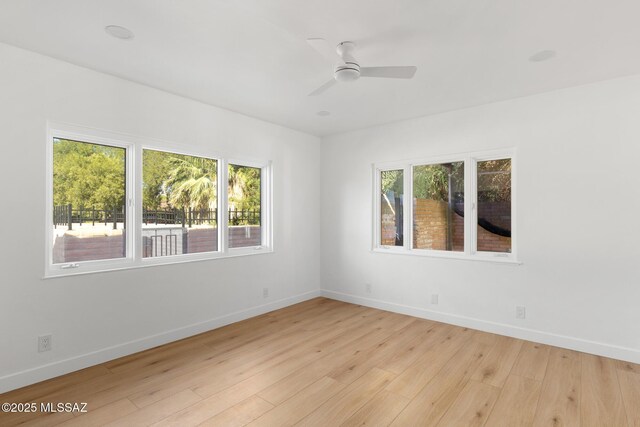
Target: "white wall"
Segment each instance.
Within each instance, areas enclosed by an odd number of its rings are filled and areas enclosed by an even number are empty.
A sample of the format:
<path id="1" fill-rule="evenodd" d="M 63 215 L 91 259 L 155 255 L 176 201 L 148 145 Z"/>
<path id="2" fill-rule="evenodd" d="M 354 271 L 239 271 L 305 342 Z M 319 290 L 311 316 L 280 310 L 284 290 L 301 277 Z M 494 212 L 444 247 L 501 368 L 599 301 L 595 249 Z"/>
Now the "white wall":
<path id="1" fill-rule="evenodd" d="M 318 138 L 25 51 L 0 44 L 0 166 L 2 231 L 0 238 L 0 392 L 204 330 L 317 295 L 320 283 L 319 266 L 319 171 L 320 142 Z M 210 150 L 237 158 L 248 157 L 272 160 L 274 181 L 274 253 L 268 254 L 43 280 L 45 235 L 44 219 L 46 119 L 175 142 L 203 153 Z M 53 352 L 37 353 L 37 335 L 53 333 Z M 270 287 L 270 298 L 262 299 L 262 287 Z"/>
<path id="2" fill-rule="evenodd" d="M 640 157 L 640 76 L 635 76 L 366 129 L 323 139 L 322 222 L 322 286 L 327 296 L 501 333 L 640 362 L 640 247 L 638 243 L 640 202 L 638 164 Z M 371 253 L 372 207 L 372 163 L 498 148 L 517 147 L 517 196 L 518 252 L 523 265 L 514 265 Z M 527 319 L 515 320 L 515 305 L 526 305 Z M 440 305 L 430 305 L 430 294 L 439 293 Z M 365 293 L 365 283 L 372 283 L 372 294 Z"/>

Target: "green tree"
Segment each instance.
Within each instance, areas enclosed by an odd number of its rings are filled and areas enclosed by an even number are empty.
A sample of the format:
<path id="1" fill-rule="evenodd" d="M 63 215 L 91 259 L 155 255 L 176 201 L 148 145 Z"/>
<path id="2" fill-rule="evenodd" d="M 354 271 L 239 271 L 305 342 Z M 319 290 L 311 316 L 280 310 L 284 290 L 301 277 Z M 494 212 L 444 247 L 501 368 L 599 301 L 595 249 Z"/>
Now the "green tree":
<path id="1" fill-rule="evenodd" d="M 451 163 L 428 165 L 422 165 L 414 167 L 413 174 L 413 189 L 415 198 L 428 199 L 443 201 L 449 201 L 449 184 L 451 181 L 451 193 L 454 198 L 456 194 L 464 191 L 464 162 L 455 162 Z"/>
<path id="2" fill-rule="evenodd" d="M 392 170 L 388 171 L 381 171 L 381 193 L 386 194 L 392 190 L 395 194 L 403 194 L 403 170 Z"/>
<path id="3" fill-rule="evenodd" d="M 490 202 L 506 202 L 511 200 L 511 159 L 500 159 L 478 162 L 478 200 Z"/>
<path id="4" fill-rule="evenodd" d="M 167 180 L 162 184 L 167 195 L 167 200 L 171 206 L 182 209 L 206 210 L 215 208 L 217 201 L 217 161 L 210 159 L 198 157 L 182 155 L 170 155 L 167 160 L 170 169 Z"/>
<path id="5" fill-rule="evenodd" d="M 261 169 L 250 167 L 229 164 L 229 186 L 228 190 L 229 204 L 229 209 L 246 210 L 259 210 L 261 201 Z"/>
<path id="6" fill-rule="evenodd" d="M 166 196 L 164 188 L 164 184 L 171 170 L 171 166 L 169 163 L 170 154 L 165 152 L 150 150 L 143 150 L 143 205 L 145 209 L 154 210 L 160 209 L 166 201 Z"/>
<path id="7" fill-rule="evenodd" d="M 106 209 L 120 208 L 124 205 L 125 195 L 125 150 L 120 148 L 61 139 L 55 139 L 53 147 L 53 197 L 54 205 L 71 204 L 75 207 Z"/>

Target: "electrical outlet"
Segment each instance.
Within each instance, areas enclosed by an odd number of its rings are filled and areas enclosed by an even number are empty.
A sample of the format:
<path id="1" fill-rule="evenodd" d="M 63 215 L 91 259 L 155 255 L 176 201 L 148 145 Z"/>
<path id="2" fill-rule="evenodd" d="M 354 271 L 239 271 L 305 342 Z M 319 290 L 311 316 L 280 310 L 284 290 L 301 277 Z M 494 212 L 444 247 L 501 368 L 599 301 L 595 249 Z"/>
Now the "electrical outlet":
<path id="1" fill-rule="evenodd" d="M 516 318 L 519 319 L 525 319 L 526 315 L 526 308 L 523 306 L 516 306 Z"/>
<path id="2" fill-rule="evenodd" d="M 372 292 L 372 285 L 370 283 L 366 283 L 365 286 L 366 293 L 371 294 Z"/>
<path id="3" fill-rule="evenodd" d="M 49 335 L 38 336 L 38 352 L 42 352 L 49 351 L 52 349 L 52 337 L 53 336 Z"/>
<path id="4" fill-rule="evenodd" d="M 431 304 L 436 305 L 439 303 L 439 295 L 437 294 L 432 294 L 431 297 Z"/>
<path id="5" fill-rule="evenodd" d="M 269 288 L 265 288 L 267 287 L 263 288 L 263 298 L 265 298 L 269 297 Z"/>

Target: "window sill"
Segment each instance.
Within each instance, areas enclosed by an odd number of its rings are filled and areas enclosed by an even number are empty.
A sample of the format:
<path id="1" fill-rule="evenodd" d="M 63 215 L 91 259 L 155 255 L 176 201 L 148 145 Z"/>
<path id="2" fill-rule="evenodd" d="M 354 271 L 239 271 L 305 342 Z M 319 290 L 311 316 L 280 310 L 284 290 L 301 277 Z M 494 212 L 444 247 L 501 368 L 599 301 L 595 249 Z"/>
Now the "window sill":
<path id="1" fill-rule="evenodd" d="M 483 254 L 471 255 L 458 252 L 452 253 L 441 251 L 413 250 L 408 250 L 404 248 L 397 247 L 384 248 L 376 247 L 370 250 L 375 253 L 424 257 L 456 260 L 475 261 L 504 264 L 519 265 L 524 264 L 509 254 L 508 256 L 500 255 Z"/>
<path id="2" fill-rule="evenodd" d="M 53 279 L 63 277 L 127 270 L 159 266 L 197 262 L 256 255 L 269 254 L 274 252 L 272 248 L 261 246 L 259 250 L 255 247 L 230 249 L 225 253 L 213 252 L 207 253 L 180 255 L 168 257 L 146 258 L 139 260 L 124 259 L 116 262 L 108 262 L 96 264 L 80 264 L 78 268 L 70 269 L 48 269 L 43 277 L 43 280 Z"/>

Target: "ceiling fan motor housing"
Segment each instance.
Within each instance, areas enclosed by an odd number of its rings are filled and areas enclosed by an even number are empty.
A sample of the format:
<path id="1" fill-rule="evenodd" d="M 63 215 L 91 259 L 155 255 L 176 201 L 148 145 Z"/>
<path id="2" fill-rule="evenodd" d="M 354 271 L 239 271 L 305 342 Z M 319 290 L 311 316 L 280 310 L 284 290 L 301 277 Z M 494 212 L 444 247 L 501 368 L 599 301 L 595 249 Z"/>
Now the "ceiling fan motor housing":
<path id="1" fill-rule="evenodd" d="M 352 53 L 355 48 L 355 43 L 347 41 L 338 44 L 336 50 L 338 54 L 344 62 L 337 64 L 334 73 L 335 80 L 342 82 L 351 82 L 357 80 L 360 76 L 360 67 L 359 65 L 353 56 Z"/>

